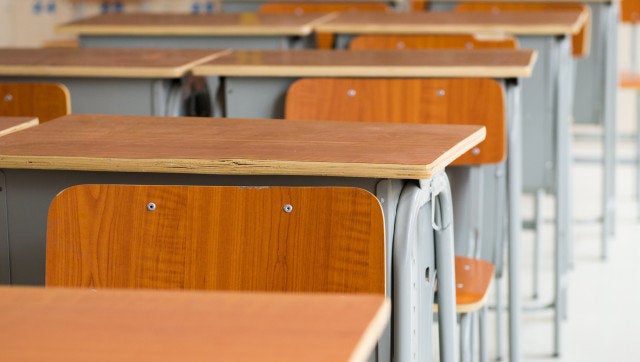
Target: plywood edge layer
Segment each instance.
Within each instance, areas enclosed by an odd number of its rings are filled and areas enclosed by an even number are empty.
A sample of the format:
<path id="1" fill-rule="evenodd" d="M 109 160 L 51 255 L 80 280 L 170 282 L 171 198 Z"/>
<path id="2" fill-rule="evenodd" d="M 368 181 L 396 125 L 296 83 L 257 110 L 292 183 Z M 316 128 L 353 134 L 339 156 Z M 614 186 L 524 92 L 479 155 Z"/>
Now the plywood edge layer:
<path id="1" fill-rule="evenodd" d="M 34 118 L 29 121 L 24 122 L 14 126 L 3 129 L 0 130 L 0 137 L 3 136 L 16 132 L 26 129 L 30 128 L 39 124 L 39 122 L 38 118 Z"/>
<path id="2" fill-rule="evenodd" d="M 117 158 L 63 157 L 39 156 L 14 156 L 2 155 L 0 159 L 0 168 L 85 171 L 168 173 L 215 174 L 226 175 L 280 175 L 325 176 L 379 178 L 410 179 L 429 179 L 434 173 L 430 166 L 420 165 L 409 165 L 321 162 L 287 161 L 236 159 L 207 160 L 193 159 L 139 159 Z"/>

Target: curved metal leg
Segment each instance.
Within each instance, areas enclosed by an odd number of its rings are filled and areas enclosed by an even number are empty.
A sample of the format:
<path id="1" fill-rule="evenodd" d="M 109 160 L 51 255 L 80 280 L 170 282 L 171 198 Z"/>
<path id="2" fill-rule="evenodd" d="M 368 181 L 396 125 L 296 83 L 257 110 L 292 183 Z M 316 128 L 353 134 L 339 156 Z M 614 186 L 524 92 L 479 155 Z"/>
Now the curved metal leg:
<path id="1" fill-rule="evenodd" d="M 394 237 L 392 261 L 393 275 L 393 359 L 397 361 L 431 361 L 431 326 L 433 318 L 433 304 L 435 281 L 435 270 L 433 233 L 430 223 L 423 219 L 421 214 L 427 213 L 429 218 L 431 194 L 430 187 L 423 189 L 412 183 L 407 183 L 402 190 L 398 204 Z M 420 236 L 424 238 L 425 242 L 418 242 Z M 420 248 L 425 249 L 422 253 L 418 252 Z M 419 230 L 426 227 L 428 230 Z"/>

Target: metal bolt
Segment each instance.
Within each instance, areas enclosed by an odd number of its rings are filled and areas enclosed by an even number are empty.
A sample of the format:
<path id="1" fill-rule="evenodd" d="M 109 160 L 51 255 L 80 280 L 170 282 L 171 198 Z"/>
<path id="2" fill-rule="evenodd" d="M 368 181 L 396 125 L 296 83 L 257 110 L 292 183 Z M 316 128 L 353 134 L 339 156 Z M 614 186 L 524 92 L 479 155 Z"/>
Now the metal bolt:
<path id="1" fill-rule="evenodd" d="M 347 91 L 347 95 L 351 97 L 354 97 L 356 94 L 356 90 L 352 89 L 351 89 Z"/>
<path id="2" fill-rule="evenodd" d="M 479 155 L 480 153 L 480 149 L 478 147 L 474 147 L 472 150 L 472 154 L 475 155 Z"/>
<path id="3" fill-rule="evenodd" d="M 437 93 L 439 97 L 440 96 L 444 96 L 446 93 L 444 89 L 439 89 Z"/>
<path id="4" fill-rule="evenodd" d="M 285 204 L 287 205 L 284 205 L 283 210 L 287 213 L 291 213 L 293 209 L 293 206 L 289 204 Z"/>
<path id="5" fill-rule="evenodd" d="M 399 41 L 398 43 L 397 41 L 396 48 L 399 49 L 404 49 L 406 46 L 405 42 L 401 41 Z"/>
<path id="6" fill-rule="evenodd" d="M 156 204 L 152 202 L 151 202 L 147 204 L 147 210 L 150 211 L 155 211 L 156 209 Z"/>
<path id="7" fill-rule="evenodd" d="M 11 102 L 13 98 L 12 94 L 6 94 L 4 98 L 5 102 Z"/>

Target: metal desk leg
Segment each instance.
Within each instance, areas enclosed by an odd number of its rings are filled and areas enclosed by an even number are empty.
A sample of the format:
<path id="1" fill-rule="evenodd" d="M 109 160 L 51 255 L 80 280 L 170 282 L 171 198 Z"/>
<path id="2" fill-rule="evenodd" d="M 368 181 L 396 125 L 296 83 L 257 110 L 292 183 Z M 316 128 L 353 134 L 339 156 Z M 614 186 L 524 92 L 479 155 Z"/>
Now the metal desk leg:
<path id="1" fill-rule="evenodd" d="M 420 187 L 414 183 L 405 184 L 398 203 L 392 256 L 393 280 L 393 361 L 430 361 L 432 356 L 431 345 L 431 332 L 434 288 L 435 284 L 434 235 L 430 221 L 431 217 L 431 188 L 427 181 L 426 187 Z"/>
<path id="2" fill-rule="evenodd" d="M 432 194 L 432 224 L 435 231 L 435 240 L 436 265 L 438 276 L 438 307 L 440 346 L 440 353 L 441 361 L 457 361 L 456 350 L 456 306 L 454 252 L 453 217 L 453 207 L 450 187 L 447 175 L 443 172 L 432 178 L 431 184 Z"/>
<path id="3" fill-rule="evenodd" d="M 568 37 L 560 37 L 557 42 L 560 42 L 558 58 L 559 62 L 558 74 L 555 78 L 555 91 L 557 95 L 556 114 L 556 162 L 557 166 L 556 175 L 556 216 L 555 275 L 554 288 L 555 292 L 554 315 L 554 355 L 559 356 L 561 352 L 561 322 L 566 313 L 566 275 L 568 271 L 568 249 L 571 242 L 571 198 L 570 184 L 571 180 L 571 134 L 570 130 L 571 116 L 573 105 L 571 83 L 571 78 L 573 71 L 574 61 L 570 54 L 570 41 Z"/>
<path id="4" fill-rule="evenodd" d="M 613 1 L 605 5 L 608 10 L 606 16 L 606 30 L 605 58 L 604 111 L 604 153 L 603 157 L 604 165 L 604 171 L 603 180 L 604 184 L 603 193 L 603 204 L 602 259 L 608 258 L 608 241 L 610 237 L 614 235 L 615 227 L 615 168 L 616 152 L 615 148 L 616 134 L 616 104 L 617 82 L 617 29 L 618 7 L 617 2 Z"/>
<path id="5" fill-rule="evenodd" d="M 507 166 L 508 232 L 508 264 L 509 342 L 509 361 L 516 362 L 520 360 L 520 322 L 521 318 L 520 283 L 519 268 L 521 264 L 520 259 L 520 238 L 522 222 L 520 211 L 520 198 L 522 190 L 522 155 L 521 132 L 521 98 L 517 80 L 507 80 L 506 87 L 506 94 L 508 105 L 508 153 Z"/>
<path id="6" fill-rule="evenodd" d="M 376 196 L 380 202 L 385 218 L 385 253 L 386 257 L 385 262 L 387 266 L 385 280 L 387 281 L 385 293 L 389 298 L 393 298 L 392 266 L 393 262 L 392 258 L 393 252 L 393 244 L 395 229 L 396 212 L 398 208 L 398 204 L 405 180 L 391 179 L 381 180 L 376 186 Z M 376 354 L 377 361 L 391 361 L 391 326 L 392 322 L 384 331 L 378 342 Z"/>

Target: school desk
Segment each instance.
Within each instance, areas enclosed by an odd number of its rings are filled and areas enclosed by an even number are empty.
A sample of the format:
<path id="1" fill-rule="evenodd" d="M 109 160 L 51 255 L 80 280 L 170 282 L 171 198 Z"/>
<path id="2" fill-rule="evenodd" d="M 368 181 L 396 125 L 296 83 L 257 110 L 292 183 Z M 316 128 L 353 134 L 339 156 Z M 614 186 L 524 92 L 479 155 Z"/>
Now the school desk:
<path id="1" fill-rule="evenodd" d="M 126 14 L 104 14 L 63 24 L 57 28 L 58 32 L 77 34 L 81 47 L 120 47 L 195 48 L 245 48 L 270 49 L 295 48 L 308 46 L 315 24 L 331 19 L 336 14 L 273 14 L 239 13 L 184 14 L 178 13 L 130 13 Z"/>
<path id="2" fill-rule="evenodd" d="M 408 77 L 412 78 L 457 77 L 490 77 L 498 79 L 505 89 L 508 124 L 508 185 L 507 190 L 509 202 L 508 215 L 510 225 L 521 225 L 520 203 L 522 163 L 520 130 L 521 126 L 520 78 L 529 77 L 533 70 L 537 52 L 530 50 L 423 50 L 381 51 L 336 51 L 316 50 L 266 51 L 236 51 L 193 68 L 198 76 L 221 77 L 222 92 L 213 92 L 224 96 L 219 102 L 229 117 L 283 117 L 284 96 L 288 87 L 296 78 L 307 77 Z M 508 261 L 509 279 L 519 280 L 520 271 L 519 232 L 509 234 L 510 255 Z M 519 318 L 519 284 L 513 282 L 510 286 L 510 318 Z M 502 240 L 502 232 L 493 227 L 501 222 L 489 216 L 483 230 L 486 240 Z M 495 179 L 497 174 L 505 174 L 503 165 L 491 165 L 485 177 Z M 488 195 L 496 192 L 488 187 L 485 191 Z M 494 205 L 499 209 L 503 205 Z"/>
<path id="3" fill-rule="evenodd" d="M 57 119 L 4 137 L 0 143 L 0 168 L 2 172 L 0 202 L 0 228 L 9 232 L 0 236 L 0 242 L 10 248 L 10 270 L 3 265 L 3 282 L 15 284 L 42 284 L 44 280 L 45 236 L 48 206 L 58 192 L 71 185 L 93 183 L 236 185 L 257 186 L 282 185 L 312 185 L 351 186 L 363 188 L 375 194 L 381 202 L 385 216 L 387 263 L 387 295 L 393 296 L 394 358 L 403 360 L 414 353 L 421 361 L 431 357 L 431 333 L 434 278 L 430 277 L 437 265 L 440 327 L 453 332 L 440 336 L 449 342 L 450 360 L 454 359 L 455 299 L 453 263 L 452 206 L 449 186 L 444 167 L 484 139 L 486 129 L 478 126 L 395 124 L 308 121 L 290 122 L 275 120 L 121 116 L 76 114 Z M 379 354 L 383 360 L 389 360 L 390 334 L 384 333 Z"/>
<path id="4" fill-rule="evenodd" d="M 0 81 L 9 82 L 56 82 L 64 84 L 70 90 L 72 113 L 93 113 L 171 116 L 184 115 L 187 110 L 184 105 L 185 95 L 190 93 L 194 79 L 190 73 L 191 68 L 198 64 L 212 59 L 227 52 L 222 50 L 183 49 L 179 51 L 168 49 L 101 49 L 73 48 L 67 49 L 45 48 L 0 48 Z"/>

